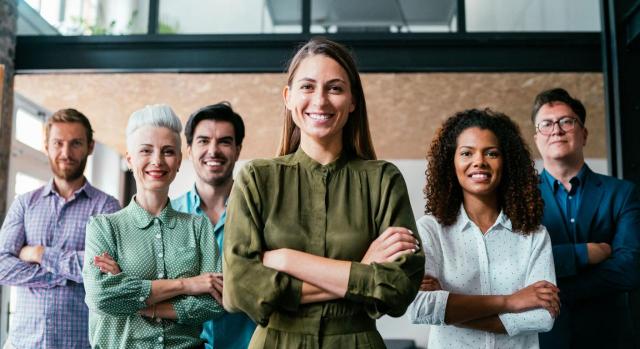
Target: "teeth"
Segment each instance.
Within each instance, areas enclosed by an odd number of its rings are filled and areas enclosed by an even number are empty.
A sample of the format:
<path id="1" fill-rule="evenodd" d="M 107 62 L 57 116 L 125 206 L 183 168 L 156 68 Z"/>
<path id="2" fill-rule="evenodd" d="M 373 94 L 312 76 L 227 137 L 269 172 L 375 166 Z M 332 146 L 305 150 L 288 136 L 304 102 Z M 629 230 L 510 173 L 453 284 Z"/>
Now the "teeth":
<path id="1" fill-rule="evenodd" d="M 331 114 L 323 114 L 311 113 L 306 114 L 311 118 L 317 120 L 326 120 L 330 118 L 331 116 Z"/>
<path id="2" fill-rule="evenodd" d="M 210 166 L 221 166 L 222 164 L 221 162 L 213 161 L 209 161 L 205 162 L 205 165 Z"/>
<path id="3" fill-rule="evenodd" d="M 489 175 L 488 174 L 484 174 L 476 173 L 477 174 L 472 174 L 472 176 L 471 177 L 475 179 L 488 179 L 489 177 Z"/>

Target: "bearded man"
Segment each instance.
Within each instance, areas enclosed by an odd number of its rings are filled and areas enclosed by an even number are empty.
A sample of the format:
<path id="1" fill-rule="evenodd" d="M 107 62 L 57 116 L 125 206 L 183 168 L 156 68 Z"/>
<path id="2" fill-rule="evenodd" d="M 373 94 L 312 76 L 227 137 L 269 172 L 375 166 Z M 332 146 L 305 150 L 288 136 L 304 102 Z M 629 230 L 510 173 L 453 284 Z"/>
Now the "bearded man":
<path id="1" fill-rule="evenodd" d="M 85 241 L 85 226 L 90 217 L 97 214 L 116 212 L 120 207 L 117 200 L 90 185 L 83 175 L 87 159 L 94 149 L 93 130 L 86 116 L 74 109 L 62 109 L 53 114 L 45 123 L 45 149 L 54 177 L 44 186 L 17 197 L 11 205 L 0 231 L 0 284 L 14 286 L 18 291 L 16 309 L 10 324 L 9 337 L 3 348 L 89 348 L 88 333 L 88 310 L 84 301 L 85 294 L 82 277 Z"/>

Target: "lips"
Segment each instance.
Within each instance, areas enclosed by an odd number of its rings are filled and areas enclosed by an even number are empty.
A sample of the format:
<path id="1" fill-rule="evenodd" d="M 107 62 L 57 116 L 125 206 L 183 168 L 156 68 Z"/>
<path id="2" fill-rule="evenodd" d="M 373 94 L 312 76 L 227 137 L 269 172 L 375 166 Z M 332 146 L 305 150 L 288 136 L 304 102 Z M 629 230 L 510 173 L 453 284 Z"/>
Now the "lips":
<path id="1" fill-rule="evenodd" d="M 468 177 L 472 179 L 475 182 L 483 182 L 488 181 L 490 180 L 492 176 L 490 172 L 475 171 L 468 175 Z"/>
<path id="2" fill-rule="evenodd" d="M 313 120 L 322 121 L 327 120 L 334 116 L 336 114 L 330 113 L 310 113 L 308 112 L 304 114 Z"/>
<path id="3" fill-rule="evenodd" d="M 152 178 L 157 179 L 159 179 L 166 175 L 168 172 L 169 171 L 156 170 L 153 170 L 149 171 L 145 171 L 145 174 Z"/>
<path id="4" fill-rule="evenodd" d="M 226 159 L 216 158 L 208 158 L 210 159 L 206 159 L 202 160 L 202 164 L 207 167 L 210 168 L 218 168 L 222 166 L 226 163 Z"/>

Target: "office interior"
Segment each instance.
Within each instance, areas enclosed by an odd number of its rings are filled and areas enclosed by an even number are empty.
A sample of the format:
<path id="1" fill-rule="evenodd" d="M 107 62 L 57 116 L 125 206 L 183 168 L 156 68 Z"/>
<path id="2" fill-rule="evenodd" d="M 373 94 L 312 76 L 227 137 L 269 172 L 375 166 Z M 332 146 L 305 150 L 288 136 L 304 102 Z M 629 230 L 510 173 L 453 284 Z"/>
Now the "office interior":
<path id="1" fill-rule="evenodd" d="M 97 145 L 84 173 L 91 183 L 126 204 L 135 189 L 123 161 L 126 123 L 130 113 L 148 104 L 165 103 L 171 106 L 183 122 L 199 107 L 227 100 L 246 122 L 246 137 L 236 171 L 248 160 L 275 156 L 283 117 L 282 89 L 286 83 L 285 64 L 300 43 L 318 34 L 348 45 L 353 52 L 361 70 L 374 145 L 379 158 L 396 163 L 406 180 L 415 217 L 424 215 L 424 188 L 427 147 L 442 121 L 457 111 L 470 108 L 489 108 L 507 114 L 517 122 L 540 168 L 540 157 L 533 144 L 534 126 L 529 119 L 534 95 L 548 88 L 563 87 L 586 104 L 589 140 L 585 150 L 586 161 L 594 171 L 640 182 L 640 156 L 631 151 L 639 145 L 632 132 L 640 128 L 640 90 L 633 87 L 640 75 L 637 63 L 640 41 L 640 1 L 588 0 L 252 0 L 241 1 L 149 0 L 0 0 L 1 25 L 0 38 L 1 113 L 0 118 L 0 191 L 0 221 L 15 196 L 38 187 L 50 179 L 49 165 L 42 149 L 42 125 L 46 117 L 58 109 L 72 107 L 84 112 L 93 124 Z M 382 317 L 377 326 L 388 343 L 426 348 L 429 326 L 411 325 L 407 314 L 399 318 Z M 4 342 L 15 299 L 10 287 L 2 286 L 0 310 L 0 344 Z M 172 198 L 192 188 L 195 173 L 187 156 L 169 194 Z"/>

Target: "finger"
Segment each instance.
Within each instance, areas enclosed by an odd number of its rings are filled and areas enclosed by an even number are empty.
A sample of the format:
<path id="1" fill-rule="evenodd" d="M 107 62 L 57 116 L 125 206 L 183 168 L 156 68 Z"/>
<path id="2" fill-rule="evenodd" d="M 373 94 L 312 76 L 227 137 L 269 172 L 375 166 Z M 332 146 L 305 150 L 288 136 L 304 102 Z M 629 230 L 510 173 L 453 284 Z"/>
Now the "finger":
<path id="1" fill-rule="evenodd" d="M 417 244 L 418 240 L 410 234 L 408 230 L 405 229 L 404 231 L 396 232 L 392 234 L 383 241 L 383 246 L 386 248 L 396 243 L 401 242 L 408 242 L 413 244 Z"/>
<path id="2" fill-rule="evenodd" d="M 403 249 L 391 255 L 383 260 L 386 262 L 393 262 L 399 259 L 401 256 L 413 253 L 415 252 L 414 249 Z"/>
<path id="3" fill-rule="evenodd" d="M 212 291 L 211 293 L 210 291 L 211 296 L 221 305 L 223 304 L 222 299 L 222 294 L 216 291 Z"/>

